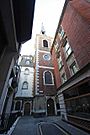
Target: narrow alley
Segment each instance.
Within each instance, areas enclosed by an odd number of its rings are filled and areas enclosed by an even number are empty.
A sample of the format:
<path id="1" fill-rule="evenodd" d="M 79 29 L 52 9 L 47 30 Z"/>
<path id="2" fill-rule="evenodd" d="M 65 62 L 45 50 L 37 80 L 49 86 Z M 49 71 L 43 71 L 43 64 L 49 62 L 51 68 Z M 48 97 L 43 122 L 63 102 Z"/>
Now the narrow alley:
<path id="1" fill-rule="evenodd" d="M 12 128 L 8 131 L 7 135 L 21 135 L 19 134 L 24 135 L 89 135 L 89 134 L 69 124 L 59 119 L 61 118 L 58 116 L 53 116 L 38 118 L 34 118 L 31 116 L 22 116 L 24 117 L 20 117 L 14 126 L 14 129 L 12 125 Z"/>
<path id="2" fill-rule="evenodd" d="M 0 0 L 0 134 L 3 135 L 89 135 L 90 131 L 90 0 Z"/>

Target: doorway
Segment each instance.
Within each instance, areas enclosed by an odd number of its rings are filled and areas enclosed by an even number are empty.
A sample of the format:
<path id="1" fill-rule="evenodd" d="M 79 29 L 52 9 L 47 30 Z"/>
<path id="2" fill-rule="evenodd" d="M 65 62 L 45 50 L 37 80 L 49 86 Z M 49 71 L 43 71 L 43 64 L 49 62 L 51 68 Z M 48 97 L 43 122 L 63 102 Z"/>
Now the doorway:
<path id="1" fill-rule="evenodd" d="M 48 116 L 52 116 L 55 115 L 54 100 L 50 98 L 50 99 L 47 100 L 47 114 Z"/>
<path id="2" fill-rule="evenodd" d="M 25 103 L 24 106 L 24 115 L 26 115 L 26 116 L 30 115 L 30 103 Z"/>

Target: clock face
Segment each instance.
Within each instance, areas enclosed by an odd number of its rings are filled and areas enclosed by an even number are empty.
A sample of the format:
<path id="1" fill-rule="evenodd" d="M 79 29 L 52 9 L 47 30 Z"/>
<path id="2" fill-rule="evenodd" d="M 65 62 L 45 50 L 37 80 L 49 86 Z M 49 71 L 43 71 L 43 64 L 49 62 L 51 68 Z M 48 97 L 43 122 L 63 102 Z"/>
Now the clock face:
<path id="1" fill-rule="evenodd" d="M 50 54 L 45 54 L 44 53 L 43 58 L 48 61 L 49 60 L 51 59 Z"/>

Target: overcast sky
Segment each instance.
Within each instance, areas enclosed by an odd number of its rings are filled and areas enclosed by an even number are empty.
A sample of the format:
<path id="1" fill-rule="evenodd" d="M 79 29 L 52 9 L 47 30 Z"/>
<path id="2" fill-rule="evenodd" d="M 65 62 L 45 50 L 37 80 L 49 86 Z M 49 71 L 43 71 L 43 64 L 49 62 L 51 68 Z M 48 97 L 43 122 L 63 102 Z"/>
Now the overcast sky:
<path id="1" fill-rule="evenodd" d="M 28 55 L 32 54 L 33 56 L 34 52 L 34 47 L 36 34 L 39 34 L 41 30 L 42 21 L 46 32 L 47 37 L 48 36 L 50 36 L 54 38 L 56 30 L 58 25 L 59 19 L 61 15 L 62 10 L 65 0 L 36 0 L 35 6 L 34 17 L 33 23 L 32 36 L 31 40 L 22 45 L 21 54 L 22 55 Z"/>

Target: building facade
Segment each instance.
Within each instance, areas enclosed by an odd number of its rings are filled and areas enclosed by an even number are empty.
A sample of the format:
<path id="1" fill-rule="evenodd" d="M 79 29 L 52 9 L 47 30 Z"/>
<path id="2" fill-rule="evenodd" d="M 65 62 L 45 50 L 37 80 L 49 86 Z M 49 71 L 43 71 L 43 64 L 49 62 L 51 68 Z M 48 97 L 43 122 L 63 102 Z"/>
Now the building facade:
<path id="1" fill-rule="evenodd" d="M 36 50 L 35 55 L 36 58 L 35 63 L 35 97 L 33 101 L 33 112 L 35 116 L 48 115 L 55 115 L 56 113 L 56 109 L 55 98 L 54 96 L 56 92 L 55 80 L 54 73 L 54 69 L 51 56 L 50 51 L 51 46 L 52 44 L 52 40 L 54 40 L 50 37 L 46 35 L 44 30 L 41 30 L 41 34 L 37 34 L 36 36 L 35 49 Z"/>
<path id="2" fill-rule="evenodd" d="M 21 46 L 21 43 L 25 42 L 31 38 L 32 24 L 33 20 L 34 8 L 35 1 L 33 0 L 32 0 L 31 5 L 28 1 L 24 1 L 12 0 L 4 1 L 6 0 L 1 0 L 0 9 L 0 133 L 2 133 L 6 128 L 8 124 L 8 118 L 9 120 L 11 110 L 13 97 L 15 90 L 17 86 L 17 78 L 18 76 L 17 71 L 19 70 L 17 64 L 17 59 L 18 59 Z M 27 5 L 30 6 L 27 10 Z M 23 21 L 24 19 L 24 18 L 28 21 Z M 24 32 L 24 36 L 23 34 Z"/>
<path id="3" fill-rule="evenodd" d="M 20 68 L 20 76 L 19 78 L 17 91 L 14 98 L 14 104 L 12 113 L 17 113 L 15 114 L 20 113 L 22 115 L 31 115 L 32 113 L 32 102 L 33 98 L 34 82 L 34 57 L 30 55 L 31 56 L 23 55 L 21 58 L 21 60 L 19 64 Z"/>
<path id="4" fill-rule="evenodd" d="M 77 0 L 68 1 L 66 0 L 58 26 L 54 40 L 51 50 L 52 57 L 55 69 L 55 75 L 57 90 L 57 97 L 59 101 L 61 117 L 66 120 L 67 120 L 72 123 L 85 129 L 86 130 L 90 130 L 90 2 L 86 0 L 81 0 L 77 1 Z"/>

